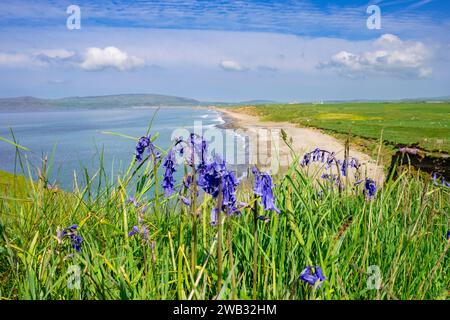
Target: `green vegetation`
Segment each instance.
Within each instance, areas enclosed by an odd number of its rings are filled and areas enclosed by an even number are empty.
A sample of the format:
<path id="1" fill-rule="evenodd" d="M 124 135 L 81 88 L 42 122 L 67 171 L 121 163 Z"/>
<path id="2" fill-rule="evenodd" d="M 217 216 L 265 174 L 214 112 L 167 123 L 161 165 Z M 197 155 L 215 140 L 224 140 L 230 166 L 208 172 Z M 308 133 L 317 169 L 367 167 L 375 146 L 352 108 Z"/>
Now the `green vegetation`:
<path id="1" fill-rule="evenodd" d="M 344 134 L 350 133 L 361 137 L 379 140 L 382 134 L 383 140 L 392 144 L 417 145 L 425 150 L 450 152 L 450 103 L 406 103 L 348 103 L 326 104 L 277 104 L 243 108 L 243 111 L 261 115 L 263 120 L 280 121 L 289 121 L 304 126 L 314 127 Z"/>
<path id="2" fill-rule="evenodd" d="M 83 186 L 79 185 L 70 193 L 49 188 L 44 175 L 35 183 L 22 183 L 23 188 L 1 188 L 0 193 L 0 299 L 232 299 L 448 299 L 449 279 L 448 249 L 450 242 L 446 237 L 450 210 L 450 189 L 404 171 L 397 180 L 388 182 L 370 200 L 362 193 L 363 185 L 347 187 L 341 190 L 317 177 L 307 176 L 302 167 L 295 163 L 275 182 L 274 194 L 280 213 L 262 211 L 262 206 L 255 207 L 255 199 L 251 190 L 239 188 L 237 198 L 248 203 L 241 216 L 224 217 L 222 232 L 210 225 L 210 212 L 217 202 L 208 195 L 198 198 L 194 208 L 183 204 L 176 193 L 168 198 L 157 192 L 162 180 L 155 174 L 162 161 L 147 158 L 139 164 L 133 162 L 126 173 L 113 183 L 107 176 L 103 167 Z M 57 229 L 78 224 L 77 233 L 84 238 L 81 252 L 75 252 L 67 238 L 58 244 Z M 320 266 L 326 278 L 319 287 L 312 287 L 297 278 L 306 265 Z M 138 235 L 130 237 L 128 233 L 136 225 L 140 225 L 138 217 L 145 207 L 142 224 L 149 229 L 149 241 Z M 2 184 L 11 185 L 16 177 L 1 172 Z M 379 291 L 370 286 L 376 284 L 377 269 L 369 266 L 378 266 L 381 277 Z M 271 221 L 257 220 L 254 211 L 259 215 L 267 215 Z M 80 288 L 76 287 L 77 271 L 80 275 Z M 129 197 L 134 197 L 137 204 L 130 203 Z"/>

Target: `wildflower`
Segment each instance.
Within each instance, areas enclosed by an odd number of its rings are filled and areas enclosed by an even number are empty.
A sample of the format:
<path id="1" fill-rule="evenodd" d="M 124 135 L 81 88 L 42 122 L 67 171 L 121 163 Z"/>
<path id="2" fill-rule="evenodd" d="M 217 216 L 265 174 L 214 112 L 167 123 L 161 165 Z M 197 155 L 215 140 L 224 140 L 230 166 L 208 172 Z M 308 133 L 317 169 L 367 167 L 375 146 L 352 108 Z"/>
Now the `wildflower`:
<path id="1" fill-rule="evenodd" d="M 249 205 L 245 202 L 241 202 L 243 201 L 239 202 L 239 207 L 244 208 L 245 208 Z"/>
<path id="2" fill-rule="evenodd" d="M 185 179 L 183 181 L 183 185 L 185 189 L 189 189 L 189 187 L 192 182 L 192 177 L 191 175 L 187 175 Z"/>
<path id="3" fill-rule="evenodd" d="M 140 234 L 147 242 L 148 240 L 148 230 L 146 226 L 142 224 L 140 229 L 138 226 L 133 226 L 132 230 L 130 232 L 129 230 L 128 236 L 131 237 L 135 235 Z"/>
<path id="4" fill-rule="evenodd" d="M 190 206 L 191 205 L 191 201 L 185 197 L 183 196 L 180 197 L 180 198 L 182 201 L 186 206 Z"/>
<path id="5" fill-rule="evenodd" d="M 444 176 L 436 172 L 433 172 L 432 176 L 433 180 L 433 183 L 438 186 L 439 185 L 438 180 L 441 179 L 441 183 L 443 187 L 450 187 L 450 182 L 448 182 L 446 181 Z"/>
<path id="6" fill-rule="evenodd" d="M 447 240 L 449 240 L 450 238 L 450 230 L 448 230 L 447 233 L 446 238 L 447 236 Z"/>
<path id="7" fill-rule="evenodd" d="M 316 266 L 315 269 L 315 274 L 318 278 L 320 281 L 324 281 L 326 278 L 323 274 L 323 272 L 320 266 Z"/>
<path id="8" fill-rule="evenodd" d="M 62 230 L 61 231 L 58 227 L 57 231 L 57 234 L 58 244 L 61 244 L 64 238 L 67 237 L 71 240 L 72 247 L 78 252 L 82 251 L 81 250 L 81 246 L 83 241 L 83 238 L 76 233 L 77 228 L 79 227 L 76 225 L 72 225 Z"/>
<path id="9" fill-rule="evenodd" d="M 131 197 L 128 199 L 128 203 L 133 203 L 133 204 L 136 209 L 139 205 L 137 201 L 134 197 Z"/>
<path id="10" fill-rule="evenodd" d="M 151 144 L 150 136 L 144 136 L 139 139 L 137 144 L 136 147 L 136 160 L 140 162 L 141 160 L 142 162 L 142 156 L 146 148 L 148 148 Z"/>
<path id="11" fill-rule="evenodd" d="M 222 177 L 222 187 L 223 199 L 222 204 L 223 210 L 227 206 L 230 210 L 230 214 L 233 215 L 234 213 L 241 214 L 237 208 L 236 188 L 239 184 L 238 179 L 234 175 L 234 173 L 229 171 L 225 170 Z"/>
<path id="12" fill-rule="evenodd" d="M 148 230 L 146 226 L 144 225 L 143 226 L 142 224 L 141 233 L 144 237 L 145 240 L 148 241 Z"/>
<path id="13" fill-rule="evenodd" d="M 347 174 L 347 161 L 345 160 L 341 162 L 340 160 L 339 162 L 341 165 L 341 171 L 343 176 L 345 177 Z"/>
<path id="14" fill-rule="evenodd" d="M 81 250 L 81 245 L 83 241 L 83 238 L 80 236 L 75 234 L 70 237 L 72 245 L 73 248 L 78 252 L 82 251 Z"/>
<path id="15" fill-rule="evenodd" d="M 437 184 L 437 173 L 435 172 L 433 172 L 432 177 L 434 185 L 435 184 Z"/>
<path id="16" fill-rule="evenodd" d="M 317 282 L 318 278 L 313 274 L 311 274 L 311 267 L 309 266 L 307 266 L 301 273 L 298 278 L 303 281 L 307 283 L 312 286 Z"/>
<path id="17" fill-rule="evenodd" d="M 280 210 L 275 206 L 273 194 L 273 189 L 272 180 L 269 174 L 264 172 L 260 173 L 257 168 L 253 168 L 252 172 L 255 175 L 254 194 L 261 197 L 264 210 L 273 210 L 280 214 Z"/>
<path id="18" fill-rule="evenodd" d="M 175 180 L 174 179 L 173 174 L 176 170 L 175 168 L 174 153 L 172 149 L 168 151 L 168 153 L 163 165 L 165 169 L 165 171 L 163 181 L 163 187 L 165 191 L 165 195 L 168 196 L 172 194 L 174 189 L 174 184 Z"/>
<path id="19" fill-rule="evenodd" d="M 198 174 L 199 174 L 198 178 L 197 183 L 206 193 L 210 194 L 214 198 L 218 197 L 219 189 L 222 177 L 222 168 L 217 160 L 207 164 L 203 167 L 198 170 Z"/>
<path id="20" fill-rule="evenodd" d="M 364 192 L 369 199 L 373 197 L 375 194 L 377 190 L 375 181 L 369 178 L 366 178 L 365 183 L 365 187 Z"/>
<path id="21" fill-rule="evenodd" d="M 311 266 L 307 266 L 301 273 L 298 278 L 299 279 L 307 283 L 311 286 L 313 286 L 319 281 L 320 283 L 327 279 L 326 278 L 323 274 L 321 267 L 318 266 L 314 267 L 315 271 L 313 274 L 311 270 L 312 268 Z"/>
<path id="22" fill-rule="evenodd" d="M 140 233 L 140 231 L 138 227 L 137 226 L 133 226 L 132 230 L 128 232 L 130 233 L 128 233 L 129 237 L 130 237 L 136 234 Z"/>

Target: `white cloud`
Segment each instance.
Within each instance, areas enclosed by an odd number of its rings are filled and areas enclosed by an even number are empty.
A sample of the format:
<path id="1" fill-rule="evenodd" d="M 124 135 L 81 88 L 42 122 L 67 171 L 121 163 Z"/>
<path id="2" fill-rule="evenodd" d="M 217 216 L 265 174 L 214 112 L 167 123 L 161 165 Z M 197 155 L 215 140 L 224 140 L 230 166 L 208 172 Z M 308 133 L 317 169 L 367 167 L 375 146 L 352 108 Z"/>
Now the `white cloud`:
<path id="1" fill-rule="evenodd" d="M 106 68 L 114 68 L 118 70 L 123 71 L 134 69 L 145 65 L 144 60 L 134 56 L 132 56 L 125 52 L 115 47 L 110 46 L 103 49 L 94 47 L 87 49 L 84 57 L 84 61 L 79 65 L 82 69 L 90 71 L 102 70 Z"/>
<path id="2" fill-rule="evenodd" d="M 224 60 L 220 62 L 220 66 L 223 70 L 228 71 L 237 71 L 237 72 L 247 70 L 242 65 L 237 62 L 230 60 Z"/>
<path id="3" fill-rule="evenodd" d="M 423 78 L 432 75 L 432 69 L 428 65 L 432 54 L 431 49 L 427 48 L 422 42 L 410 41 L 403 41 L 397 36 L 390 34 L 385 34 L 373 42 L 372 46 L 375 50 L 366 51 L 356 54 L 343 50 L 333 55 L 329 61 L 318 65 L 319 68 L 328 68 L 337 70 L 342 75 L 350 77 L 358 77 L 376 74 L 397 76 L 400 77 L 416 77 Z"/>

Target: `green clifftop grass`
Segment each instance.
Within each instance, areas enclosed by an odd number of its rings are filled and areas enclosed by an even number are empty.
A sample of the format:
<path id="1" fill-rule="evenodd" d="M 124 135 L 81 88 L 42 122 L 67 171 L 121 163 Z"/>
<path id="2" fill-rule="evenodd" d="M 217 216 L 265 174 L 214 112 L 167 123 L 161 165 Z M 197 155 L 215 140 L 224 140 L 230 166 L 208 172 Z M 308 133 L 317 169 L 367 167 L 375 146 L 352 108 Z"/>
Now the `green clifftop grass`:
<path id="1" fill-rule="evenodd" d="M 4 188 L 9 199 L 0 194 L 0 299 L 209 299 L 252 298 L 253 274 L 252 270 L 254 243 L 257 251 L 256 299 L 447 299 L 449 278 L 448 248 L 450 243 L 445 236 L 449 228 L 450 196 L 449 188 L 434 185 L 432 181 L 404 173 L 398 180 L 389 182 L 370 200 L 365 198 L 360 187 L 350 188 L 340 193 L 330 184 L 305 175 L 302 168 L 293 166 L 277 180 L 274 194 L 280 213 L 258 211 L 271 219 L 267 222 L 259 221 L 255 243 L 253 208 L 242 208 L 242 215 L 225 219 L 222 258 L 223 280 L 222 289 L 218 292 L 217 228 L 210 226 L 210 212 L 215 203 L 209 195 L 199 202 L 196 216 L 173 195 L 169 200 L 161 195 L 157 199 L 144 191 L 161 182 L 148 163 L 135 172 L 139 179 L 132 180 L 128 174 L 119 178 L 115 185 L 99 186 L 90 184 L 71 193 L 49 190 L 38 184 L 23 183 L 21 188 Z M 81 253 L 75 252 L 68 238 L 58 245 L 56 229 L 78 223 L 78 232 L 84 239 Z M 319 288 L 313 288 L 297 279 L 306 265 L 321 266 L 326 279 Z M 129 237 L 128 233 L 138 222 L 138 214 L 144 206 L 148 207 L 142 220 L 149 230 L 149 243 L 138 236 Z M 253 194 L 239 188 L 238 199 L 252 205 Z M 14 179 L 10 174 L 1 173 L 2 183 L 10 186 Z M 193 219 L 197 216 L 197 243 L 193 246 Z M 74 272 L 79 272 L 80 288 L 73 287 Z M 127 200 L 132 195 L 140 203 L 137 209 Z M 381 282 L 378 290 L 371 287 L 378 275 Z M 133 193 L 123 186 L 128 183 Z M 196 263 L 192 265 L 193 251 Z"/>
<path id="2" fill-rule="evenodd" d="M 382 134 L 383 140 L 392 144 L 400 144 L 411 145 L 415 144 L 424 149 L 430 151 L 435 150 L 439 151 L 450 152 L 450 103 L 408 103 L 347 103 L 325 104 L 277 104 L 243 108 L 243 112 L 261 115 L 263 120 L 277 121 L 287 121 L 304 126 L 309 126 L 332 131 L 342 134 L 351 134 L 362 137 L 379 140 Z"/>

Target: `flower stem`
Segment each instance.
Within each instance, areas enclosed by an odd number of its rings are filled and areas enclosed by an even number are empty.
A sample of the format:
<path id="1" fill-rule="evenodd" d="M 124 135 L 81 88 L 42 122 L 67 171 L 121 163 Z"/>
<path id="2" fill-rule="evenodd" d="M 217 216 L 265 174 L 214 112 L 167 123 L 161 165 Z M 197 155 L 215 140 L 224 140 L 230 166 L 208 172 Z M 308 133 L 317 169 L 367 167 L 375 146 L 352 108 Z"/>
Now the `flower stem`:
<path id="1" fill-rule="evenodd" d="M 229 213 L 227 215 L 227 241 L 229 257 L 229 262 L 230 264 L 229 269 L 232 273 L 232 279 L 231 277 L 232 285 L 232 298 L 230 299 L 235 300 L 236 298 L 236 277 L 234 271 L 234 260 L 232 246 L 232 222 Z"/>
<path id="2" fill-rule="evenodd" d="M 216 207 L 217 213 L 218 232 L 217 245 L 217 275 L 218 281 L 217 286 L 218 284 L 217 291 L 217 296 L 219 295 L 221 290 L 222 284 L 222 244 L 223 230 L 221 213 L 222 209 L 223 194 L 222 193 L 222 178 L 219 185 L 219 192 L 218 194 Z"/>
<path id="3" fill-rule="evenodd" d="M 258 264 L 257 266 L 258 258 L 258 202 L 256 197 L 255 195 L 255 200 L 253 208 L 254 218 L 254 240 L 253 245 L 254 243 L 253 250 L 253 287 L 252 294 L 253 300 L 256 300 L 257 292 L 257 278 Z"/>

